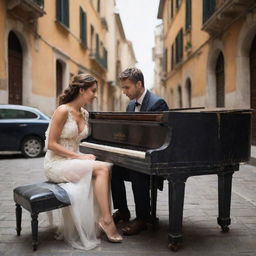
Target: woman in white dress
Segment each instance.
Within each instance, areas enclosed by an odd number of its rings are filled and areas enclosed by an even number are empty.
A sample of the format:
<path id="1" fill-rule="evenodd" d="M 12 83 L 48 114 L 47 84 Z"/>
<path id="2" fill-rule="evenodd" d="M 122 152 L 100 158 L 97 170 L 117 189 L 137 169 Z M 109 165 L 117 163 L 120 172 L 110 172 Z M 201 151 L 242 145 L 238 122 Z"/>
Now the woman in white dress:
<path id="1" fill-rule="evenodd" d="M 122 237 L 118 232 L 112 218 L 110 206 L 109 187 L 110 172 L 111 164 L 105 162 L 97 161 L 95 156 L 91 154 L 83 154 L 79 152 L 79 145 L 80 141 L 88 136 L 88 121 L 89 113 L 82 107 L 86 104 L 91 103 L 96 96 L 97 88 L 97 81 L 94 77 L 84 74 L 75 75 L 69 86 L 59 98 L 59 106 L 54 113 L 46 133 L 46 141 L 47 151 L 45 156 L 44 165 L 45 173 L 48 180 L 52 182 L 59 183 L 67 192 L 70 198 L 71 206 L 62 209 L 62 215 L 63 219 L 59 232 L 59 236 L 74 247 L 87 250 L 95 247 L 100 243 L 97 237 L 99 229 L 105 233 L 109 241 L 114 242 L 122 242 Z"/>

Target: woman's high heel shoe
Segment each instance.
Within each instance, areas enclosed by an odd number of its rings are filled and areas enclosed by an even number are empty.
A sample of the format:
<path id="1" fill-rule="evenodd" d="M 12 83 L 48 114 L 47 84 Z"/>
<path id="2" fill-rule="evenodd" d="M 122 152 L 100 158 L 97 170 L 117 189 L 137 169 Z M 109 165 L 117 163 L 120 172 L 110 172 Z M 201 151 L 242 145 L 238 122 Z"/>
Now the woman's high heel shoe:
<path id="1" fill-rule="evenodd" d="M 111 236 L 109 235 L 101 222 L 98 223 L 100 230 L 104 233 L 105 233 L 106 236 L 109 241 L 114 243 L 118 243 L 122 242 L 123 239 L 121 235 L 119 234 L 116 236 Z"/>

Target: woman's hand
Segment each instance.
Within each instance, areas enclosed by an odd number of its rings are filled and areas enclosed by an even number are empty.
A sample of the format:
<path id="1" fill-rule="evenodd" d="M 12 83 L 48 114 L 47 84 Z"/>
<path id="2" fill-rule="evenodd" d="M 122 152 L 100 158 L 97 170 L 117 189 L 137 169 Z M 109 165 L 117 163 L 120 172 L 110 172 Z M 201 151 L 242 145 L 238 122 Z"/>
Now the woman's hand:
<path id="1" fill-rule="evenodd" d="M 78 159 L 85 160 L 95 160 L 96 158 L 96 156 L 92 154 L 81 154 L 78 158 Z"/>

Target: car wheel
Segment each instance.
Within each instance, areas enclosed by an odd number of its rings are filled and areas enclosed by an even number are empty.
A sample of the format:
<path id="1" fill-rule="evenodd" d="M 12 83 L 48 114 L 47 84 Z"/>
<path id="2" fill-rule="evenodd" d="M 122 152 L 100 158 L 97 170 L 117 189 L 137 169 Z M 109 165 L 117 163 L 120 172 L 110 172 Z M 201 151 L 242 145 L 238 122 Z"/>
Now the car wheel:
<path id="1" fill-rule="evenodd" d="M 43 143 L 41 139 L 35 136 L 29 136 L 31 137 L 26 137 L 23 141 L 21 147 L 22 154 L 26 157 L 30 158 L 34 158 L 40 156 L 43 150 Z"/>

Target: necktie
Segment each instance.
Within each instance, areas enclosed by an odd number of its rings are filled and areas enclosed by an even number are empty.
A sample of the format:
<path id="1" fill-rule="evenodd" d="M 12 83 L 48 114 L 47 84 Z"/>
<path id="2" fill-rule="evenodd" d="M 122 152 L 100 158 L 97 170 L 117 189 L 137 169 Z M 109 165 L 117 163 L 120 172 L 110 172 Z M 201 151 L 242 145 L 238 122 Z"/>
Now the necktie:
<path id="1" fill-rule="evenodd" d="M 135 104 L 136 108 L 137 107 L 141 105 L 140 103 L 136 101 Z"/>

